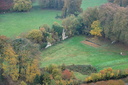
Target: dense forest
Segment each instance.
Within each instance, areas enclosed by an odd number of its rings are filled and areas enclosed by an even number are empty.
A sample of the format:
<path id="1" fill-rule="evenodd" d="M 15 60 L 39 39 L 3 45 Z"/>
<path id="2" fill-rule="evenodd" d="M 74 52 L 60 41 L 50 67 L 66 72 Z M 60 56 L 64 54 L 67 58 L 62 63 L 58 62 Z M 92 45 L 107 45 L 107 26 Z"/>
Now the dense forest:
<path id="1" fill-rule="evenodd" d="M 128 1 L 126 0 L 107 0 L 112 3 L 107 3 L 100 6 L 99 7 L 89 8 L 86 10 L 82 10 L 81 6 L 82 2 L 82 0 L 39 0 L 40 4 L 40 8 L 47 9 L 55 9 L 62 10 L 62 12 L 59 18 L 62 19 L 62 24 L 56 23 L 55 21 L 51 27 L 47 24 L 43 24 L 42 26 L 39 26 L 39 29 L 34 29 L 14 39 L 9 38 L 3 35 L 0 35 L 0 84 L 7 85 L 62 85 L 79 85 L 83 83 L 87 83 L 99 81 L 104 80 L 116 79 L 121 78 L 128 76 L 128 70 L 113 70 L 112 68 L 108 68 L 100 71 L 101 72 L 91 74 L 91 75 L 84 80 L 84 82 L 80 80 L 77 80 L 72 70 L 68 69 L 67 68 L 64 64 L 59 66 L 55 65 L 45 66 L 47 67 L 42 68 L 41 69 L 39 65 L 40 61 L 40 52 L 46 48 L 48 42 L 49 43 L 53 45 L 56 44 L 62 40 L 64 40 L 63 32 L 64 33 L 65 31 L 65 36 L 68 36 L 65 38 L 70 38 L 76 35 L 82 35 L 106 38 L 116 42 L 121 42 L 125 44 L 128 44 L 128 28 L 127 30 L 128 24 L 128 6 L 127 8 Z M 32 8 L 32 3 L 35 1 L 27 0 L 12 0 L 14 1 L 6 0 L 2 0 L 0 3 L 0 11 L 1 13 L 8 12 L 29 12 Z M 118 81 L 118 85 L 119 84 L 125 85 L 123 81 Z M 90 66 L 87 67 L 92 70 L 92 69 L 96 71 L 94 67 Z"/>
<path id="2" fill-rule="evenodd" d="M 109 2 L 117 4 L 123 7 L 126 7 L 128 5 L 128 1 L 126 0 L 108 0 Z"/>

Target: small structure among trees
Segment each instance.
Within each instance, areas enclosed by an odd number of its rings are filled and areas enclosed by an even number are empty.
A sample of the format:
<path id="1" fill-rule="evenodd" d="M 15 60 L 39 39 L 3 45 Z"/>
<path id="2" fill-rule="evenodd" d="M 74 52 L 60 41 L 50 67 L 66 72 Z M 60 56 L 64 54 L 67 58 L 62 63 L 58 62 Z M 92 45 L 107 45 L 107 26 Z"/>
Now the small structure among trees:
<path id="1" fill-rule="evenodd" d="M 65 35 L 65 30 L 63 28 L 62 36 L 62 40 L 64 40 L 69 37 Z"/>
<path id="2" fill-rule="evenodd" d="M 44 48 L 47 48 L 53 45 L 49 42 L 48 42 L 46 47 Z"/>

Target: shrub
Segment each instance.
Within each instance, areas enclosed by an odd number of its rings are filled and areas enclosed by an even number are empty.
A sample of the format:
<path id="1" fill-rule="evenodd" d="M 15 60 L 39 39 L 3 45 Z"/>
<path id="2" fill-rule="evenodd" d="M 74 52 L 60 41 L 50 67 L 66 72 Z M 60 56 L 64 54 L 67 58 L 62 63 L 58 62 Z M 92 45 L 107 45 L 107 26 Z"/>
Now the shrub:
<path id="1" fill-rule="evenodd" d="M 91 25 L 92 30 L 90 31 L 91 35 L 98 36 L 103 36 L 101 34 L 102 30 L 100 26 L 100 21 L 98 20 L 96 21 L 94 21 Z"/>
<path id="2" fill-rule="evenodd" d="M 10 10 L 12 6 L 13 0 L 0 0 L 0 12 L 2 12 Z"/>
<path id="3" fill-rule="evenodd" d="M 125 83 L 121 80 L 109 80 L 107 81 L 102 81 L 94 83 L 94 85 L 125 85 Z"/>
<path id="4" fill-rule="evenodd" d="M 72 78 L 74 74 L 72 73 L 74 72 L 72 72 L 67 69 L 62 72 L 62 77 L 64 80 L 68 80 Z"/>
<path id="5" fill-rule="evenodd" d="M 38 28 L 40 28 L 41 30 L 43 27 L 46 32 L 50 32 L 50 26 L 48 24 L 44 24 Z"/>
<path id="6" fill-rule="evenodd" d="M 27 85 L 27 83 L 23 81 L 21 81 L 20 85 Z"/>
<path id="7" fill-rule="evenodd" d="M 41 43 L 40 45 L 40 49 L 45 48 L 47 45 L 47 43 Z"/>
<path id="8" fill-rule="evenodd" d="M 51 75 L 47 72 L 43 73 L 42 79 L 42 83 L 45 85 L 49 85 L 51 81 L 50 76 Z"/>
<path id="9" fill-rule="evenodd" d="M 26 37 L 26 38 L 35 43 L 41 43 L 43 39 L 43 36 L 41 31 L 36 29 L 32 30 L 31 30 Z"/>
<path id="10" fill-rule="evenodd" d="M 32 8 L 32 4 L 31 0 L 14 0 L 14 1 L 13 5 L 14 3 L 13 7 L 13 11 L 17 11 L 21 12 L 24 11 L 28 11 Z"/>
<path id="11" fill-rule="evenodd" d="M 122 78 L 128 75 L 128 71 L 126 70 L 113 70 L 112 68 L 108 68 L 103 70 L 102 70 L 98 73 L 92 73 L 92 74 L 84 80 L 87 82 L 94 82 L 102 80 L 106 80 L 115 79 Z"/>
<path id="12" fill-rule="evenodd" d="M 52 28 L 53 28 L 55 32 L 57 32 L 59 37 L 61 37 L 62 36 L 63 28 L 61 25 L 56 22 L 54 22 L 53 26 L 52 24 Z"/>
<path id="13" fill-rule="evenodd" d="M 38 0 L 40 1 L 39 6 L 40 4 L 41 8 L 45 8 L 52 9 L 57 9 L 61 10 L 63 8 L 64 4 L 64 0 Z"/>
<path id="14" fill-rule="evenodd" d="M 48 67 L 45 67 L 45 71 L 47 71 L 50 75 L 51 73 L 52 78 L 56 80 L 60 80 L 61 78 L 61 69 L 59 69 L 57 65 L 51 64 L 53 65 L 49 65 Z"/>
<path id="15" fill-rule="evenodd" d="M 90 65 L 71 65 L 64 67 L 71 70 L 71 71 L 78 72 L 84 75 L 90 75 L 92 73 L 96 73 L 97 72 L 96 68 Z"/>
<path id="16" fill-rule="evenodd" d="M 108 82 L 107 80 L 107 85 L 125 85 L 125 83 L 121 80 L 109 80 Z"/>

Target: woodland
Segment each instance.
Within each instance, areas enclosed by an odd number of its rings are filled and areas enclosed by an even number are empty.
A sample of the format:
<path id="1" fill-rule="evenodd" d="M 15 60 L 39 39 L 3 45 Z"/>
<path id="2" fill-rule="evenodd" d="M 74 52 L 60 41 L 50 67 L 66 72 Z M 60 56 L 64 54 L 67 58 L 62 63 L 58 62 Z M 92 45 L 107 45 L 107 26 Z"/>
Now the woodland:
<path id="1" fill-rule="evenodd" d="M 111 47 L 119 43 L 127 48 L 128 44 L 128 0 L 109 0 L 101 5 L 93 7 L 86 8 L 86 10 L 82 8 L 82 4 L 86 5 L 84 2 L 84 0 L 0 0 L 0 15 L 0 24 L 4 21 L 2 17 L 3 16 L 10 13 L 12 14 L 15 13 L 19 14 L 26 13 L 30 13 L 34 9 L 39 10 L 51 10 L 55 11 L 57 10 L 61 11 L 53 17 L 57 20 L 62 20 L 59 22 L 54 21 L 54 23 L 50 25 L 49 23 L 44 23 L 37 28 L 22 32 L 17 36 L 14 37 L 4 34 L 2 26 L 0 26 L 0 81 L 0 85 L 93 85 L 91 84 L 98 85 L 125 85 L 128 81 L 128 67 L 127 63 L 128 49 L 123 52 L 119 50 L 125 48 L 117 48 L 119 49 L 114 48 L 114 52 L 112 49 L 107 49 L 109 41 L 109 46 Z M 87 39 L 102 40 L 100 39 L 108 40 L 107 45 L 101 46 L 97 44 L 97 48 L 86 45 L 81 43 L 79 43 L 86 39 L 88 41 Z M 116 68 L 112 67 L 117 64 L 117 67 L 120 61 L 122 66 Z M 110 66 L 105 66 L 106 62 L 111 61 L 109 60 L 114 60 L 107 64 Z M 19 27 L 12 31 L 12 28 L 10 32 L 19 29 L 23 30 Z M 86 57 L 84 58 L 77 58 L 76 55 L 79 56 Z M 32 5 L 37 2 L 38 1 L 38 6 Z M 85 77 L 80 78 L 76 77 L 81 75 Z M 51 59 L 55 59 L 55 61 L 46 61 Z M 62 61 L 69 58 L 69 61 Z M 99 64 L 99 62 L 103 62 L 103 65 Z M 78 59 L 80 59 L 78 63 L 76 60 Z M 97 42 L 90 42 L 94 44 Z M 75 61 L 73 59 L 75 54 Z M 115 60 L 119 58 L 118 62 Z M 51 20 L 48 17 L 47 20 Z M 71 50 L 72 54 L 69 54 Z M 64 52 L 59 52 L 62 50 Z M 90 60 L 94 58 L 94 60 Z"/>

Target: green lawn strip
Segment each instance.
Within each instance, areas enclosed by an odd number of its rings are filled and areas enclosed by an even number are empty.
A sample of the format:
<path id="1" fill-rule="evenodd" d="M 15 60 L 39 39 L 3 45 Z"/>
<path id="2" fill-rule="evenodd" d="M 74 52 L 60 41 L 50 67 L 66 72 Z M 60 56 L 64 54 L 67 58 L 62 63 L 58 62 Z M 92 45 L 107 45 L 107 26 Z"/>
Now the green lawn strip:
<path id="1" fill-rule="evenodd" d="M 83 82 L 88 75 L 84 75 L 78 72 L 74 72 L 75 77 L 80 80 L 83 80 Z"/>
<path id="2" fill-rule="evenodd" d="M 104 68 L 112 67 L 114 69 L 119 69 L 123 68 L 124 70 L 125 67 L 124 68 L 120 66 L 125 66 L 125 65 L 128 66 L 127 63 L 128 62 L 128 58 L 121 58 L 117 59 L 112 59 L 107 61 L 96 63 L 96 61 L 94 67 L 95 67 L 99 70 L 103 69 Z"/>
<path id="3" fill-rule="evenodd" d="M 82 7 L 84 10 L 90 7 L 100 6 L 101 5 L 108 2 L 107 0 L 83 0 L 81 8 Z"/>
<path id="4" fill-rule="evenodd" d="M 85 55 L 84 50 L 83 52 L 81 48 L 80 50 L 81 46 L 80 48 L 79 45 L 77 47 L 77 44 L 79 44 L 83 45 L 79 42 L 82 38 L 83 41 L 84 37 L 75 37 L 70 39 L 64 41 L 64 42 L 53 46 L 47 49 L 42 52 L 43 59 L 41 60 L 43 61 L 42 66 L 45 65 L 49 64 L 47 65 L 49 65 L 53 63 L 57 64 L 61 64 L 65 63 L 69 65 L 76 64 L 86 64 L 88 63 L 83 61 L 86 61 L 86 57 L 83 56 Z"/>
<path id="5" fill-rule="evenodd" d="M 35 10 L 34 9 L 29 12 L 15 13 L 17 12 L 12 13 L 0 14 L 0 35 L 5 35 L 9 37 L 12 37 L 17 36 L 22 33 L 33 29 L 39 29 L 39 25 L 40 26 L 44 24 L 47 24 L 51 26 L 54 22 L 62 23 L 61 22 L 61 20 L 59 20 L 55 19 L 56 14 L 60 14 L 61 12 L 62 11 L 52 10 L 43 10 L 39 9 Z"/>

